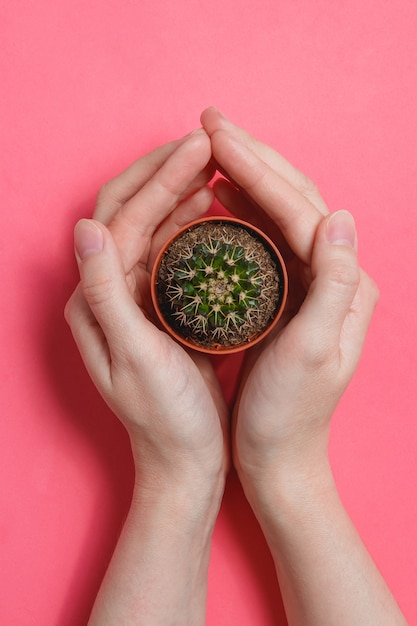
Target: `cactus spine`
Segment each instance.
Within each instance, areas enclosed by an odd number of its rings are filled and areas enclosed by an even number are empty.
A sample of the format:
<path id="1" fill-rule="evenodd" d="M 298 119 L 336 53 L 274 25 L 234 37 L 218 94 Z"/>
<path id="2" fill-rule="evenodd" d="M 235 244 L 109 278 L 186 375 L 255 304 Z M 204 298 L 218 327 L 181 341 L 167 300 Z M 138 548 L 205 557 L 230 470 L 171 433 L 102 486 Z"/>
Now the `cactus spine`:
<path id="1" fill-rule="evenodd" d="M 158 299 L 165 318 L 174 329 L 198 345 L 217 345 L 226 347 L 244 343 L 254 336 L 259 335 L 270 322 L 279 304 L 279 274 L 271 253 L 257 237 L 240 225 L 226 223 L 218 222 L 209 222 L 192 227 L 175 240 L 162 258 L 158 275 Z"/>

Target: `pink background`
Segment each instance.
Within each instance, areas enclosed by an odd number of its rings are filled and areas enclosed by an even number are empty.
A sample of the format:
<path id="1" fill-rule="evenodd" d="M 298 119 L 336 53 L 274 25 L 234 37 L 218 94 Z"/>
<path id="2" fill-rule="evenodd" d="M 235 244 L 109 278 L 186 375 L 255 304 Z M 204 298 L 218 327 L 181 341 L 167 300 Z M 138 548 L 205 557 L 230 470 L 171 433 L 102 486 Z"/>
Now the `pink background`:
<path id="1" fill-rule="evenodd" d="M 129 502 L 133 469 L 125 432 L 99 399 L 82 366 L 61 312 L 77 278 L 72 251 L 72 228 L 78 218 L 91 215 L 98 186 L 151 148 L 197 127 L 201 109 L 212 104 L 277 149 L 315 180 L 333 210 L 346 208 L 354 212 L 359 229 L 361 261 L 381 287 L 381 298 L 359 369 L 334 418 L 331 445 L 332 462 L 343 501 L 412 625 L 417 625 L 416 571 L 417 484 L 416 275 L 417 203 L 417 3 L 413 0 L 314 0 L 214 1 L 102 0 L 3 0 L 0 15 L 1 119 L 1 289 L 0 524 L 0 622 L 12 626 L 79 626 L 85 622 Z M 215 532 L 210 570 L 208 625 L 270 626 L 285 623 L 273 571 L 265 544 L 237 483 L 232 476 Z"/>

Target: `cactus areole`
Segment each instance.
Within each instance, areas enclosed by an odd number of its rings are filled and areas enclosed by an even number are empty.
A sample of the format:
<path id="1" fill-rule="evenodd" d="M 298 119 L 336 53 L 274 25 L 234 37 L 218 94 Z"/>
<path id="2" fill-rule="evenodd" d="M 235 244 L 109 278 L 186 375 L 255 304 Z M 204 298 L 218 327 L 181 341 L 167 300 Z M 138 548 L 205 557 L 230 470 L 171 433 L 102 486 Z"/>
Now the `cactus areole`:
<path id="1" fill-rule="evenodd" d="M 200 351 L 220 353 L 233 352 L 244 349 L 261 340 L 275 325 L 283 310 L 287 293 L 287 275 L 282 257 L 270 239 L 253 226 L 238 219 L 225 217 L 211 217 L 195 221 L 176 233 L 160 253 L 156 261 L 152 277 L 152 299 L 157 314 L 165 329 L 183 344 Z"/>

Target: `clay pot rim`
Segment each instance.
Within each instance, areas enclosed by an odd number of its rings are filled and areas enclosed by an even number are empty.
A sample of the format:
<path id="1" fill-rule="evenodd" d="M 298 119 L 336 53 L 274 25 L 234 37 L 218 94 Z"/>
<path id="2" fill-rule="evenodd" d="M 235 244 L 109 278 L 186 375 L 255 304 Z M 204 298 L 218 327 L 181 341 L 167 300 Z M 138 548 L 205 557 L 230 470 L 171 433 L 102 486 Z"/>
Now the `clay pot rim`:
<path id="1" fill-rule="evenodd" d="M 239 218 L 231 216 L 217 215 L 219 216 L 208 216 L 196 219 L 183 226 L 170 236 L 162 247 L 157 256 L 154 263 L 151 274 L 151 296 L 153 307 L 159 321 L 166 332 L 184 347 L 209 355 L 223 355 L 237 353 L 252 347 L 260 342 L 271 332 L 278 322 L 282 315 L 286 303 L 288 292 L 288 276 L 284 260 L 275 243 L 262 230 L 248 222 Z M 269 325 L 264 331 L 244 343 L 235 346 L 223 347 L 214 347 L 209 348 L 195 344 L 181 336 L 169 325 L 160 311 L 156 288 L 157 282 L 156 278 L 160 263 L 163 256 L 173 241 L 183 234 L 183 233 L 197 225 L 211 222 L 223 222 L 235 224 L 252 231 L 268 244 L 280 263 L 283 280 L 283 292 L 280 306 L 276 313 L 274 318 Z"/>

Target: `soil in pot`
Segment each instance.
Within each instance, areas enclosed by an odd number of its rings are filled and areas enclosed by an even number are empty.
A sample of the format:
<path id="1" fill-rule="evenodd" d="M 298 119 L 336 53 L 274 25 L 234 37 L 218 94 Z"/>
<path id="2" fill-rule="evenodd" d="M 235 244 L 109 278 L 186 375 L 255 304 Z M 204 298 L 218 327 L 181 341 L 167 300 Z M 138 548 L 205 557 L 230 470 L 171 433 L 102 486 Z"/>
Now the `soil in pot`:
<path id="1" fill-rule="evenodd" d="M 210 218 L 205 221 L 192 224 L 174 238 L 160 257 L 155 274 L 155 290 L 154 299 L 164 325 L 184 342 L 198 349 L 224 352 L 247 347 L 249 343 L 262 336 L 282 309 L 286 293 L 286 275 L 282 260 L 270 241 L 263 238 L 257 229 L 233 219 Z"/>

